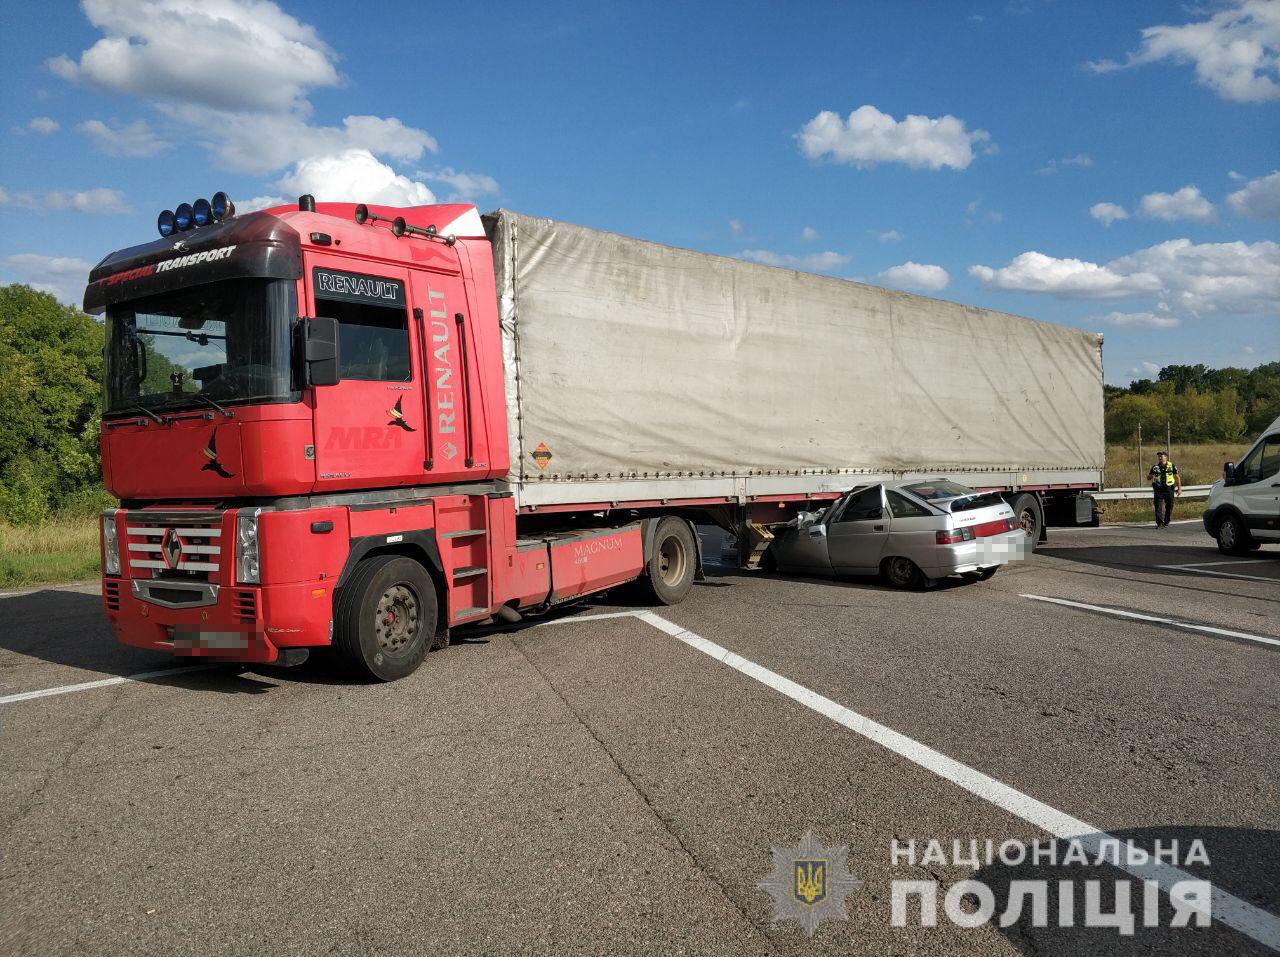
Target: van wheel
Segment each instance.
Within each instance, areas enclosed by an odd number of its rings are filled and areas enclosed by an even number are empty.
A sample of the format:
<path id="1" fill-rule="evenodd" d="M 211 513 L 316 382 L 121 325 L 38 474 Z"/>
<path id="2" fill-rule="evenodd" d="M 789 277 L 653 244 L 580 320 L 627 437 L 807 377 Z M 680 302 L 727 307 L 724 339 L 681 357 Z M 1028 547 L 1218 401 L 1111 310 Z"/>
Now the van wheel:
<path id="1" fill-rule="evenodd" d="M 891 557 L 883 561 L 881 568 L 882 577 L 885 582 L 893 587 L 901 589 L 928 589 L 936 586 L 936 580 L 926 576 L 913 561 L 904 557 Z"/>
<path id="2" fill-rule="evenodd" d="M 1039 501 L 1034 495 L 1023 493 L 1013 498 L 1010 504 L 1016 519 L 1028 536 L 1031 550 L 1035 550 L 1039 543 L 1044 523 L 1043 510 Z"/>
<path id="3" fill-rule="evenodd" d="M 1244 527 L 1240 519 L 1234 515 L 1228 514 L 1218 522 L 1216 538 L 1219 551 L 1225 554 L 1234 555 L 1242 555 L 1251 550 L 1253 546 L 1252 538 Z"/>
<path id="4" fill-rule="evenodd" d="M 646 589 L 650 598 L 663 605 L 677 604 L 685 599 L 692 587 L 697 565 L 697 552 L 693 534 L 687 522 L 674 516 L 666 516 L 658 522 L 653 539 L 652 550 L 646 566 Z"/>
<path id="5" fill-rule="evenodd" d="M 349 582 L 342 588 L 336 604 L 334 622 L 334 645 L 346 663 L 358 673 L 382 681 L 390 681 L 405 677 L 418 668 L 433 642 L 437 621 L 437 604 L 434 584 L 422 564 L 402 556 L 384 555 L 364 560 L 357 565 Z"/>

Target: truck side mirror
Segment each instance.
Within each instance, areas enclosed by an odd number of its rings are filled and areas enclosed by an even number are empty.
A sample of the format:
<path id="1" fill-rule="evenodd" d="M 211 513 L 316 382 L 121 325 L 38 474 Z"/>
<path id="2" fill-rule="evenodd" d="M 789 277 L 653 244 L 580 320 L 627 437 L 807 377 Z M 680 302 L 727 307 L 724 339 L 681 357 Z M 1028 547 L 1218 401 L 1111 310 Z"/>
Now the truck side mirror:
<path id="1" fill-rule="evenodd" d="M 1235 463 L 1231 462 L 1225 462 L 1223 469 L 1223 473 L 1224 485 L 1230 485 L 1234 484 L 1235 478 Z"/>
<path id="2" fill-rule="evenodd" d="M 337 384 L 341 379 L 339 371 L 339 327 L 336 319 L 324 317 L 316 317 L 304 321 L 304 350 L 308 384 L 315 386 L 328 386 Z"/>

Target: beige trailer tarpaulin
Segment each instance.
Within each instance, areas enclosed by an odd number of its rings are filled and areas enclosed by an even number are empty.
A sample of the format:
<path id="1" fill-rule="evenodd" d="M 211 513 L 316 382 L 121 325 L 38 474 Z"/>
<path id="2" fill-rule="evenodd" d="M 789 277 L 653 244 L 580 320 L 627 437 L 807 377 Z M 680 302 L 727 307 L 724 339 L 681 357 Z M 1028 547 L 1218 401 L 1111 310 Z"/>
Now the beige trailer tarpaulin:
<path id="1" fill-rule="evenodd" d="M 1104 451 L 1101 337 L 1085 331 L 856 283 L 685 250 L 501 210 L 484 218 L 494 247 L 506 371 L 513 481 L 519 483 L 757 475 L 850 470 L 937 472 L 1102 468 Z"/>

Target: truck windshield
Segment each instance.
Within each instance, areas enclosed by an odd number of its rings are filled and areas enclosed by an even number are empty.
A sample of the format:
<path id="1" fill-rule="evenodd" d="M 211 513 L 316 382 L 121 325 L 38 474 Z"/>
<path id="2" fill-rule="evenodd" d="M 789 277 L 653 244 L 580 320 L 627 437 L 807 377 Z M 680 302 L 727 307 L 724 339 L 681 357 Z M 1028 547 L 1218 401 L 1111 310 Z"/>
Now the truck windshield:
<path id="1" fill-rule="evenodd" d="M 126 412 L 139 406 L 161 411 L 202 406 L 257 402 L 298 401 L 291 380 L 291 326 L 297 315 L 295 284 L 287 280 L 249 279 L 224 280 L 110 306 L 107 311 L 106 412 Z"/>

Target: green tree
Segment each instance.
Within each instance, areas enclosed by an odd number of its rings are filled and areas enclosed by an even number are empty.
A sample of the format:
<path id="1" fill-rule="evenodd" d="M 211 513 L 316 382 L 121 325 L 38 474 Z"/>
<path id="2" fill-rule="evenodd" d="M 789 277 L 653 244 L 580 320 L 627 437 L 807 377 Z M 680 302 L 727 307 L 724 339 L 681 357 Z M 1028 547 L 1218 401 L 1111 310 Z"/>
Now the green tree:
<path id="1" fill-rule="evenodd" d="M 0 286 L 0 517 L 20 523 L 35 522 L 63 504 L 80 490 L 101 481 L 97 431 L 101 404 L 103 327 L 80 310 L 60 304 L 53 296 L 19 284 Z"/>

